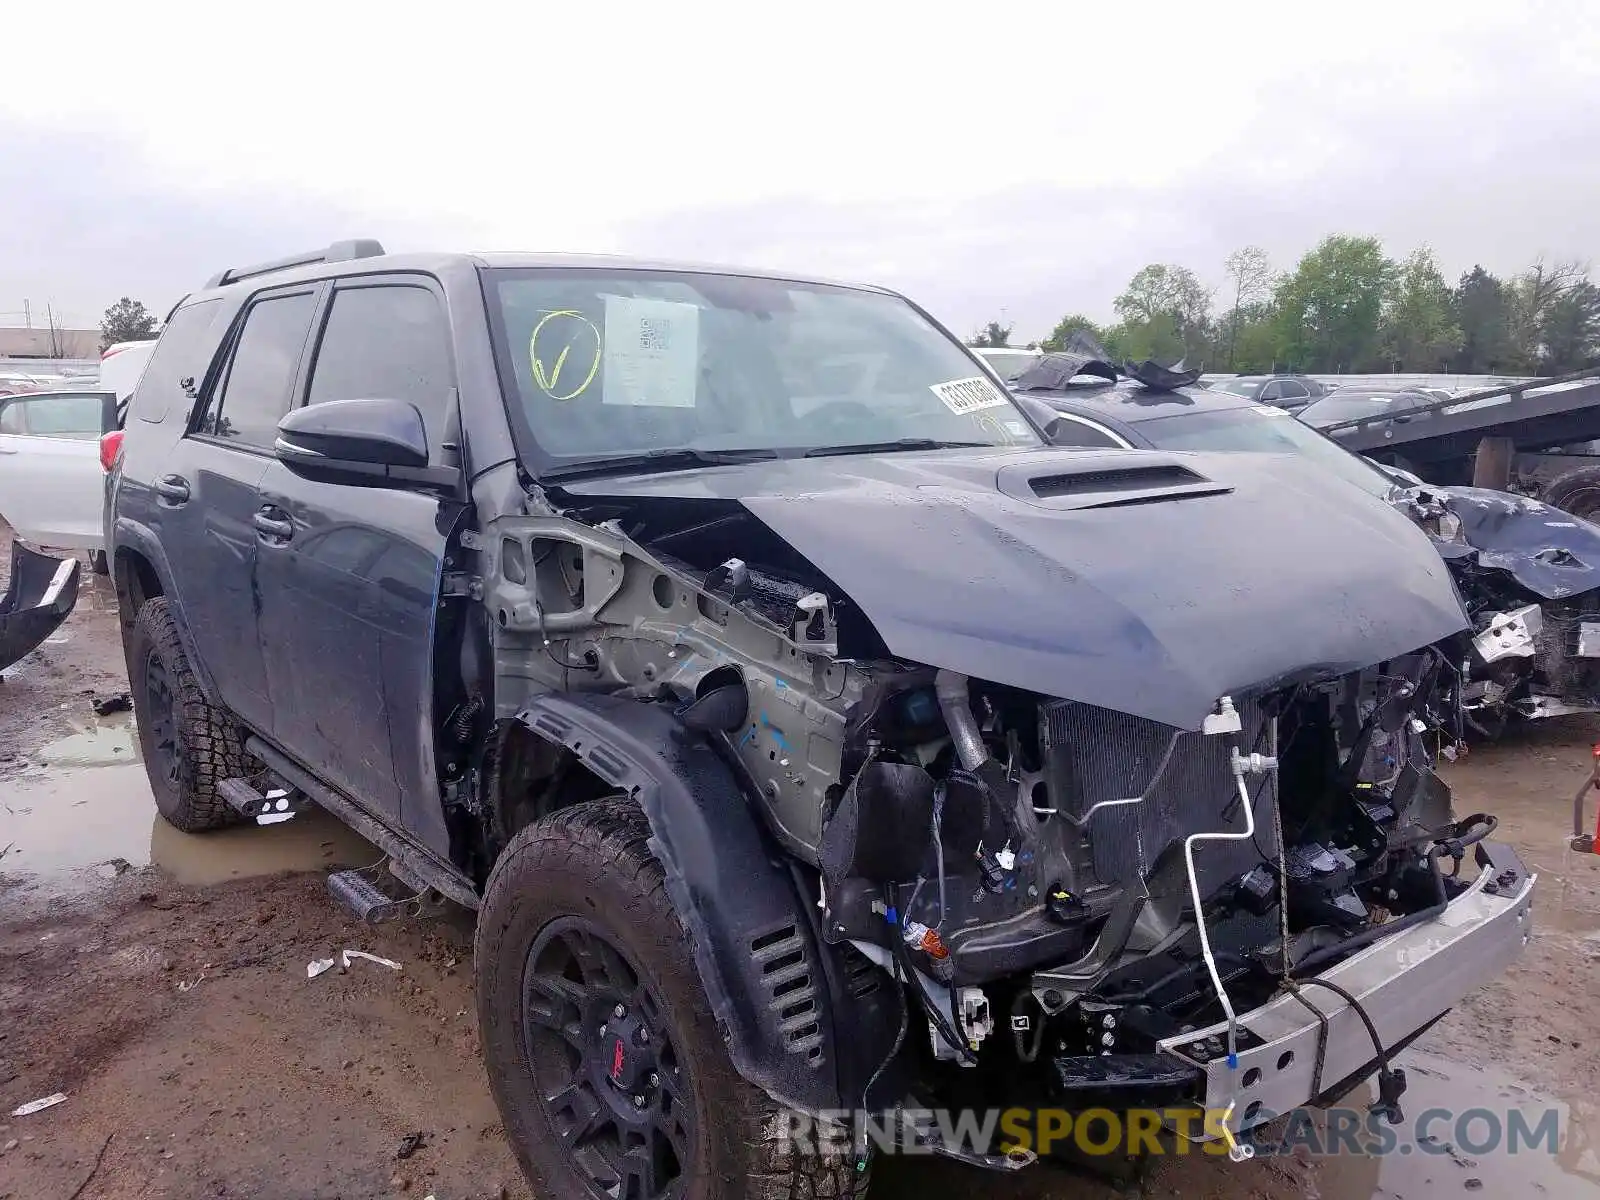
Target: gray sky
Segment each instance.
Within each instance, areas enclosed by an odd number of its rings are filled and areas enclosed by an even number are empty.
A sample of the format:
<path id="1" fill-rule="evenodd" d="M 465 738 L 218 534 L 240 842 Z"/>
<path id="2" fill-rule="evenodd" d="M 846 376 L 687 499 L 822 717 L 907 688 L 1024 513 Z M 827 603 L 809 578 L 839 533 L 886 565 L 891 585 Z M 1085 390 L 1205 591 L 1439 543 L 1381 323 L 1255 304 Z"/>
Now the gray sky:
<path id="1" fill-rule="evenodd" d="M 819 0 L 798 10 L 707 0 L 693 6 L 611 0 L 605 5 L 341 5 L 290 0 L 254 10 L 248 26 L 215 5 L 77 3 L 69 52 L 8 55 L 0 102 L 0 323 L 19 323 L 23 298 L 91 326 L 107 304 L 126 293 L 161 311 L 215 270 L 354 236 L 376 236 L 392 249 L 557 249 L 617 251 L 781 267 L 897 285 L 963 334 L 1004 309 L 1022 339 L 1041 335 L 1068 310 L 1109 319 L 1113 296 L 1144 263 L 1181 262 L 1218 286 L 1228 251 L 1256 242 L 1284 268 L 1327 232 L 1375 233 L 1397 257 L 1427 241 L 1451 278 L 1476 262 L 1511 273 L 1538 256 L 1600 260 L 1600 6 L 1592 0 L 1288 3 L 1128 1 L 1108 6 L 1014 3 L 980 26 L 970 5 Z"/>

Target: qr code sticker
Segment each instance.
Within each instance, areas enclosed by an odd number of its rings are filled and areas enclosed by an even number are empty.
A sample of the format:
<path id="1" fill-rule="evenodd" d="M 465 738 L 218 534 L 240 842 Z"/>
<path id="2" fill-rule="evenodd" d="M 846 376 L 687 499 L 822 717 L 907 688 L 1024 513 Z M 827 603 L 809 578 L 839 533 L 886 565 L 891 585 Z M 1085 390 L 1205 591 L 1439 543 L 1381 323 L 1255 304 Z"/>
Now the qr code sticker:
<path id="1" fill-rule="evenodd" d="M 645 317 L 640 319 L 639 344 L 641 350 L 657 352 L 669 352 L 671 347 L 671 320 Z"/>
<path id="2" fill-rule="evenodd" d="M 1006 405 L 1007 401 L 987 380 L 980 377 L 974 377 L 930 385 L 933 392 L 950 411 L 958 415 L 964 415 L 981 410 Z"/>

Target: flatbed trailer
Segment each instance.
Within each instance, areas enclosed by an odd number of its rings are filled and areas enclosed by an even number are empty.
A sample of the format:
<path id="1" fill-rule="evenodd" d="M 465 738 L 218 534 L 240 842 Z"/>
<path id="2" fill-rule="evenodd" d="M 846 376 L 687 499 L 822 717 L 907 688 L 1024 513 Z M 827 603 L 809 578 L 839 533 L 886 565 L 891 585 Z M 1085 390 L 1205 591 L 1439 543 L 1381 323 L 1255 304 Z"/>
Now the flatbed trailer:
<path id="1" fill-rule="evenodd" d="M 1444 485 L 1470 485 L 1533 495 L 1583 516 L 1600 515 L 1600 366 L 1561 376 L 1527 381 L 1468 394 L 1413 409 L 1399 417 L 1380 414 L 1341 422 L 1322 429 L 1348 448 L 1386 464 L 1409 470 L 1428 482 Z"/>

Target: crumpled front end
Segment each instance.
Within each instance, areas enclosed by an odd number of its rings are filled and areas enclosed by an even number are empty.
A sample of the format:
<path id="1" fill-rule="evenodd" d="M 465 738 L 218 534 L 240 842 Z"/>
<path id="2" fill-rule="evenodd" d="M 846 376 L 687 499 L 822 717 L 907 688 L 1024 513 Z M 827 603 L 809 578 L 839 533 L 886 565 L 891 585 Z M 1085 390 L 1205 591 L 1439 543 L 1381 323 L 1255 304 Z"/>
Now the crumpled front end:
<path id="1" fill-rule="evenodd" d="M 1143 456 L 1030 452 L 794 462 L 575 484 L 558 497 L 562 513 L 507 517 L 487 533 L 502 564 L 484 591 L 496 624 L 496 710 L 508 716 L 540 686 L 672 700 L 685 720 L 717 732 L 773 842 L 791 858 L 806 908 L 851 997 L 904 995 L 910 1030 L 898 1048 L 874 1043 L 850 1103 L 1114 1107 L 1218 1103 L 1212 1067 L 1288 1037 L 1264 1015 L 1322 975 L 1427 939 L 1476 913 L 1474 862 L 1495 824 L 1486 814 L 1457 819 L 1429 751 L 1454 738 L 1453 659 L 1434 645 L 1461 635 L 1467 623 L 1447 570 L 1412 523 L 1381 501 L 1255 456 Z M 1382 1036 L 1402 1042 L 1457 999 L 1462 947 L 1441 950 L 1449 979 L 1406 969 L 1416 999 L 1395 1007 Z M 1296 1052 L 1318 1081 L 1350 1066 L 1343 1045 Z M 1260 1076 L 1226 1075 L 1235 1135 Z M 814 1021 L 802 998 L 784 1021 Z"/>
<path id="2" fill-rule="evenodd" d="M 1451 569 L 1472 622 L 1472 635 L 1462 651 L 1461 708 L 1468 723 L 1481 733 L 1493 733 L 1509 711 L 1532 717 L 1600 711 L 1600 526 L 1533 499 L 1483 489 L 1430 487 L 1407 492 L 1395 503 L 1430 536 Z"/>
<path id="3" fill-rule="evenodd" d="M 1429 745 L 1449 733 L 1436 701 L 1451 664 L 1426 648 L 1367 670 L 1238 697 L 1223 697 L 1199 730 L 933 671 L 878 700 L 863 759 L 825 825 L 821 845 L 825 933 L 908 979 L 925 1015 L 925 1056 L 959 1074 L 962 1067 L 1003 1070 L 1016 1084 L 1008 1100 L 1072 1108 L 1200 1105 L 1229 1111 L 1232 1134 L 1367 1073 L 1521 949 L 1532 881 L 1506 848 L 1487 841 L 1496 821 L 1485 813 L 1454 819 L 1447 785 L 1432 771 Z M 1349 1029 L 1367 1030 L 1355 1007 L 1374 1008 L 1381 1045 L 1358 1045 Z M 1324 977 L 1353 993 L 1355 1004 L 1316 981 Z M 1327 1018 L 1331 1037 L 1306 1043 Z"/>
<path id="4" fill-rule="evenodd" d="M 79 584 L 79 563 L 72 559 L 58 559 L 13 541 L 8 587 L 0 600 L 0 670 L 11 666 L 39 645 L 59 627 L 75 606 Z"/>

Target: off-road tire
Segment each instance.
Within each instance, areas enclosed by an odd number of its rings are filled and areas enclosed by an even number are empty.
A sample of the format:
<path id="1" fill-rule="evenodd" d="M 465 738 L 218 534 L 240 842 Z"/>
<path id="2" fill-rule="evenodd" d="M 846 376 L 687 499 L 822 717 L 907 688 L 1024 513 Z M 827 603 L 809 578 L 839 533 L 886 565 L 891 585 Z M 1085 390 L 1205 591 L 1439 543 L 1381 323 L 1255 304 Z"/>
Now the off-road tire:
<path id="1" fill-rule="evenodd" d="M 184 651 L 171 601 L 161 596 L 144 603 L 129 634 L 128 651 L 131 695 L 143 753 L 159 815 L 179 830 L 195 834 L 240 823 L 241 816 L 218 794 L 217 787 L 222 780 L 251 774 L 250 760 L 243 748 L 243 732 L 230 714 L 206 702 Z M 147 665 L 154 656 L 170 681 L 172 696 L 172 728 L 177 756 L 177 780 L 173 781 L 155 765 L 160 761 L 155 733 L 158 721 L 145 685 Z"/>
<path id="2" fill-rule="evenodd" d="M 89 552 L 89 562 L 92 572 L 96 575 L 104 576 L 109 574 L 109 562 L 105 551 L 99 550 Z"/>
<path id="3" fill-rule="evenodd" d="M 524 828 L 510 841 L 491 872 L 478 919 L 475 942 L 476 992 L 481 1044 L 492 1089 L 512 1147 L 536 1196 L 587 1196 L 592 1193 L 568 1159 L 538 1097 L 522 1031 L 521 983 L 529 952 L 541 930 L 562 917 L 580 916 L 599 925 L 633 960 L 659 999 L 675 1046 L 681 1046 L 696 1107 L 696 1161 L 688 1172 L 683 1200 L 846 1200 L 866 1194 L 870 1171 L 856 1172 L 851 1158 L 806 1153 L 774 1134 L 781 1129 L 780 1106 L 737 1074 L 697 972 L 688 933 L 667 895 L 662 868 L 648 848 L 649 825 L 636 803 L 622 796 L 572 806 Z"/>
<path id="4" fill-rule="evenodd" d="M 1600 467 L 1582 467 L 1567 472 L 1554 479 L 1543 489 L 1541 498 L 1547 503 L 1578 517 L 1593 520 L 1600 518 Z"/>

